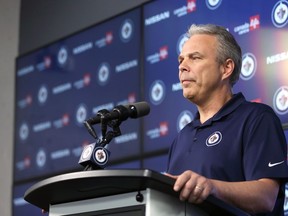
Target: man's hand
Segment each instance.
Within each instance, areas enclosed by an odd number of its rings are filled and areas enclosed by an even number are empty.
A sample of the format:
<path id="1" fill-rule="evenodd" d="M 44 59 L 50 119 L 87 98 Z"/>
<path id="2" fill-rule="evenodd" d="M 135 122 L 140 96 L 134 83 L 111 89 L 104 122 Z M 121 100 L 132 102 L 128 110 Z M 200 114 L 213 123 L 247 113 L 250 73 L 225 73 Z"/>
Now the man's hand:
<path id="1" fill-rule="evenodd" d="M 166 175 L 175 179 L 176 179 L 176 181 L 173 188 L 176 192 L 180 191 L 180 200 L 185 201 L 183 200 L 187 200 L 192 203 L 200 203 L 204 201 L 210 194 L 213 194 L 213 185 L 210 179 L 208 179 L 192 171 L 185 171 L 180 175 L 176 176 L 168 174 L 166 174 Z"/>

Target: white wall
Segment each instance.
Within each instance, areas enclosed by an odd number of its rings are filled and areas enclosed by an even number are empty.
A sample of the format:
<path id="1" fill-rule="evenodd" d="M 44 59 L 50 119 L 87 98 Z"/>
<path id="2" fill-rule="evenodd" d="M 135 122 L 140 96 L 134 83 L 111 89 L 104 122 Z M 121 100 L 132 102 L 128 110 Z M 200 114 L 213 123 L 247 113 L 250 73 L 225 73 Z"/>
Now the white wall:
<path id="1" fill-rule="evenodd" d="M 22 54 L 53 41 L 59 37 L 65 36 L 122 12 L 132 8 L 150 0 L 122 0 L 121 4 L 113 0 L 102 0 L 92 1 L 88 0 L 84 1 L 74 0 L 48 1 L 50 0 L 0 0 L 0 216 L 12 216 L 12 185 L 13 136 L 14 114 L 14 101 L 15 87 L 14 83 L 15 65 L 15 59 L 20 53 Z M 82 14 L 78 17 L 74 15 L 79 13 L 79 8 L 87 13 Z M 43 34 L 35 34 L 36 30 Z M 51 18 L 51 10 L 54 14 Z M 71 18 L 75 19 L 71 23 Z"/>
<path id="2" fill-rule="evenodd" d="M 12 215 L 11 210 L 12 173 L 13 143 L 14 100 L 14 66 L 15 58 L 18 53 L 18 40 L 19 18 L 20 0 L 0 0 L 0 216 L 8 216 Z"/>

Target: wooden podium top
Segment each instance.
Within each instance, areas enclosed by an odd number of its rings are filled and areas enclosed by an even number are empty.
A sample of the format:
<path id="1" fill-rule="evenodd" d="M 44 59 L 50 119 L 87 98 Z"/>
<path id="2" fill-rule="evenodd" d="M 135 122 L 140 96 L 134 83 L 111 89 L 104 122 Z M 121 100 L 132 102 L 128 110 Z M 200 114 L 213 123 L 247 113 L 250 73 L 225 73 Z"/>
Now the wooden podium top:
<path id="1" fill-rule="evenodd" d="M 142 170 L 99 170 L 75 172 L 60 175 L 46 179 L 35 184 L 25 192 L 24 199 L 28 202 L 38 207 L 47 211 L 49 210 L 49 205 L 64 203 L 107 196 L 143 190 L 149 188 L 153 189 L 176 196 L 180 195 L 172 190 L 175 180 L 169 177 L 148 169 L 144 169 Z M 216 198 L 211 196 L 202 204 L 199 205 L 212 214 L 209 215 L 235 215 L 239 216 L 243 215 L 247 216 L 248 214 L 238 209 L 231 206 Z"/>

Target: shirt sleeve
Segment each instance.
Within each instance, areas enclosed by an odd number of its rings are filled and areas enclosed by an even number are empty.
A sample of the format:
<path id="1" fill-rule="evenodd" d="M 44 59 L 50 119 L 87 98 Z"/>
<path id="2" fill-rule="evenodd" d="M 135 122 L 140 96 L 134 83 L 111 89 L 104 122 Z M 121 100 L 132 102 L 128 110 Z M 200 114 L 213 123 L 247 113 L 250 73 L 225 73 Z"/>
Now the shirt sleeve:
<path id="1" fill-rule="evenodd" d="M 262 178 L 270 178 L 288 180 L 287 152 L 287 146 L 283 129 L 279 119 L 273 111 L 268 108 L 264 110 L 257 114 L 255 118 L 249 121 L 243 138 L 244 142 L 243 160 L 244 170 L 246 180 L 254 180 Z"/>

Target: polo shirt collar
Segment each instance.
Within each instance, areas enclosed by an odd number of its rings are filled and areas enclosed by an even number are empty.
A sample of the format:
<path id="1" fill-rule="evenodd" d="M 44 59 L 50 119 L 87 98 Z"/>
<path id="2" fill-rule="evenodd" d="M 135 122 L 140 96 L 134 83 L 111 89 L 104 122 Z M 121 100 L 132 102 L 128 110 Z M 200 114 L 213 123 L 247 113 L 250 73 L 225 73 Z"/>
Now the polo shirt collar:
<path id="1" fill-rule="evenodd" d="M 231 113 L 246 100 L 242 93 L 236 93 L 238 94 L 233 94 L 232 98 L 212 117 L 202 124 L 201 125 L 199 112 L 197 112 L 195 118 L 192 122 L 192 126 L 195 128 L 198 127 L 202 127 L 206 126 L 211 125 L 213 121 L 217 121 L 221 119 L 223 117 Z"/>

